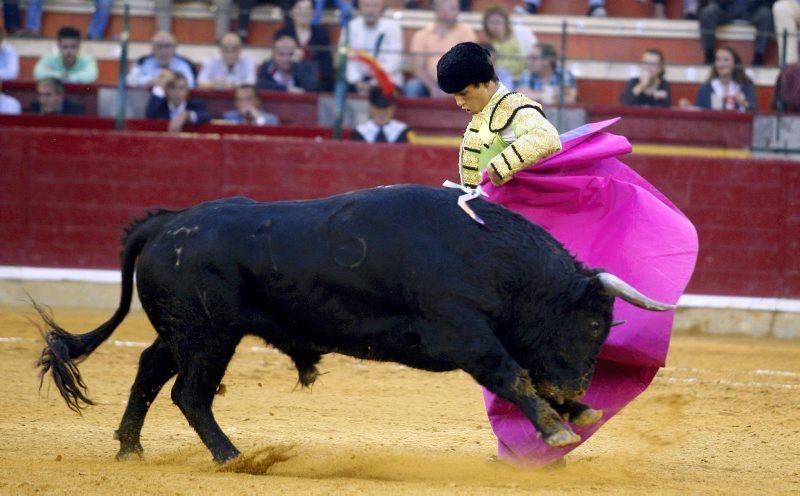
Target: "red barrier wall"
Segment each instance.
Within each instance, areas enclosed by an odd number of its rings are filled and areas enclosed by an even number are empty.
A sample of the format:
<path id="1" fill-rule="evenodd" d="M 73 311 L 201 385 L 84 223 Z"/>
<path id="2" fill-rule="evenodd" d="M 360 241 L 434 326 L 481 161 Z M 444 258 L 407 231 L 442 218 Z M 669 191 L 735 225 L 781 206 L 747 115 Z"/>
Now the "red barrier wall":
<path id="1" fill-rule="evenodd" d="M 288 138 L 226 135 L 170 135 L 158 133 L 9 127 L 0 127 L 0 265 L 117 268 L 121 226 L 150 206 L 185 207 L 200 201 L 231 195 L 246 195 L 259 200 L 318 197 L 363 187 L 408 182 L 437 185 L 447 178 L 455 180 L 456 149 L 397 145 L 370 146 L 365 144 Z M 683 209 L 699 228 L 701 247 L 698 269 L 689 288 L 694 293 L 800 298 L 800 164 L 784 161 L 703 159 L 684 157 L 629 156 L 624 159 Z"/>

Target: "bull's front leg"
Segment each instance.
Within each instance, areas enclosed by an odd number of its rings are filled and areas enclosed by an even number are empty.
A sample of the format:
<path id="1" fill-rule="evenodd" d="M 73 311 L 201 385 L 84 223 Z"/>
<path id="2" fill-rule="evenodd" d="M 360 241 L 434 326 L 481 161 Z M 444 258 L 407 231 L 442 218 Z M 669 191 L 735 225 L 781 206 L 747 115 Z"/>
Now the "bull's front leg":
<path id="1" fill-rule="evenodd" d="M 527 371 L 514 362 L 507 368 L 518 369 L 512 372 L 514 378 L 510 388 L 506 386 L 511 376 L 508 372 L 501 374 L 494 374 L 490 371 L 484 372 L 495 381 L 500 381 L 499 387 L 494 388 L 481 384 L 495 394 L 517 405 L 531 421 L 548 445 L 555 447 L 562 447 L 580 442 L 581 437 L 563 423 L 561 415 L 553 408 L 548 400 L 538 395 L 531 381 Z"/>
<path id="2" fill-rule="evenodd" d="M 516 405 L 529 419 L 548 445 L 555 447 L 561 447 L 580 442 L 581 438 L 563 423 L 561 416 L 555 411 L 547 400 L 538 395 L 527 372 L 510 355 L 493 334 L 487 331 L 464 340 L 463 333 L 460 341 L 467 345 L 452 348 L 452 342 L 448 343 L 444 352 L 457 367 L 470 374 L 479 383 L 494 394 Z"/>
<path id="3" fill-rule="evenodd" d="M 547 400 L 551 406 L 562 418 L 579 427 L 585 427 L 593 425 L 603 417 L 603 410 L 595 410 L 590 406 L 580 402 L 572 400 L 566 400 L 562 403 L 558 403 L 553 399 L 548 398 Z"/>

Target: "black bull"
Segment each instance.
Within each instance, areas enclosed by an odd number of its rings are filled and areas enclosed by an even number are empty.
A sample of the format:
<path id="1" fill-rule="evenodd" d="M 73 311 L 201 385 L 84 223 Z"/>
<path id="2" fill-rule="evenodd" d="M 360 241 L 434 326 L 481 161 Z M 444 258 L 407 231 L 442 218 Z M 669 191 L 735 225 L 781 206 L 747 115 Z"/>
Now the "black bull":
<path id="1" fill-rule="evenodd" d="M 550 445 L 563 446 L 581 440 L 565 422 L 586 426 L 598 420 L 602 413 L 575 401 L 583 394 L 592 376 L 598 351 L 610 331 L 614 295 L 655 311 L 673 308 L 648 299 L 610 274 L 588 268 L 573 258 L 548 232 L 499 205 L 477 200 L 470 203 L 486 225 L 475 223 L 456 204 L 458 192 L 418 186 L 398 186 L 353 192 L 321 200 L 263 203 L 237 197 L 209 202 L 180 212 L 160 211 L 130 226 L 122 253 L 122 291 L 120 305 L 110 320 L 88 334 L 74 335 L 58 327 L 46 313 L 41 312 L 50 330 L 40 361 L 42 378 L 49 370 L 68 405 L 76 410 L 91 402 L 75 363 L 95 350 L 118 326 L 129 310 L 135 268 L 140 301 L 159 337 L 141 356 L 139 367 L 119 429 L 120 457 L 141 453 L 140 432 L 149 406 L 165 383 L 177 374 L 171 397 L 219 463 L 240 454 L 212 417 L 212 400 L 237 345 L 245 334 L 255 334 L 293 358 L 302 386 L 313 384 L 321 355 L 334 352 L 371 360 L 392 361 L 430 371 L 464 370 L 486 389 L 518 406 Z"/>

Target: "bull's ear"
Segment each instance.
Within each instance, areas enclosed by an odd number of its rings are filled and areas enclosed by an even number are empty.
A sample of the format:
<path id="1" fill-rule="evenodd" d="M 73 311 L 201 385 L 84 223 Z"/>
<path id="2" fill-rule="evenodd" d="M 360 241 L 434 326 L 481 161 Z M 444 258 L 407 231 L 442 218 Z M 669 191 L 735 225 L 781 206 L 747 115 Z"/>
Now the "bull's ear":
<path id="1" fill-rule="evenodd" d="M 569 296 L 569 300 L 571 304 L 575 304 L 581 301 L 587 294 L 594 295 L 603 290 L 602 284 L 594 277 L 578 277 L 575 281 L 570 289 Z"/>

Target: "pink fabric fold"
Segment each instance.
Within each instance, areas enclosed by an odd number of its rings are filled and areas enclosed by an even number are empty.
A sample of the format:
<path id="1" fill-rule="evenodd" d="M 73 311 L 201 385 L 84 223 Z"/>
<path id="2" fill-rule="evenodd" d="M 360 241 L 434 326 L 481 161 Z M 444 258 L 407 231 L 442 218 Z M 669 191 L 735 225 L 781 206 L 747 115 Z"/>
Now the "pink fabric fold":
<path id="1" fill-rule="evenodd" d="M 569 251 L 590 267 L 599 267 L 621 278 L 649 296 L 663 302 L 676 303 L 689 281 L 696 261 L 698 246 L 696 230 L 686 216 L 655 188 L 615 157 L 632 152 L 627 138 L 602 131 L 619 119 L 586 125 L 562 135 L 563 151 L 516 175 L 511 182 L 496 188 L 485 177 L 482 186 L 490 201 L 499 203 L 542 226 L 563 243 Z M 664 365 L 670 338 L 674 312 L 649 312 L 617 299 L 614 306 L 614 319 L 627 321 L 624 325 L 614 327 L 601 351 L 595 374 L 583 402 L 604 411 L 603 419 L 589 428 L 573 428 L 585 441 L 604 423 L 647 388 L 660 367 Z M 489 420 L 498 439 L 500 457 L 524 466 L 542 466 L 557 460 L 579 445 L 552 449 L 542 440 L 529 420 L 512 404 L 483 390 Z"/>

